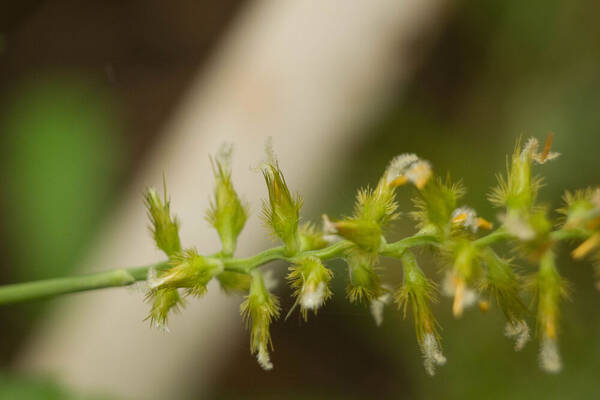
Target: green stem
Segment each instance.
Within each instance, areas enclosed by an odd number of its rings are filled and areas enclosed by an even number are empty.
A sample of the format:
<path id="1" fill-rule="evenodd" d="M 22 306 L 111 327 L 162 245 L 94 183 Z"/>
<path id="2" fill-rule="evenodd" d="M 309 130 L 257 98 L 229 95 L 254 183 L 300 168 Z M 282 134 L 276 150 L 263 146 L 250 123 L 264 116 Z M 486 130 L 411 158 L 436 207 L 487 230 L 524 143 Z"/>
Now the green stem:
<path id="1" fill-rule="evenodd" d="M 8 285 L 0 287 L 0 304 L 7 304 L 49 297 L 62 294 L 112 287 L 128 286 L 136 281 L 145 280 L 149 269 L 152 268 L 162 269 L 169 266 L 164 262 L 147 266 L 124 269 L 119 269 L 82 276 L 51 279 L 32 282 Z"/>
<path id="2" fill-rule="evenodd" d="M 410 236 L 393 243 L 383 245 L 381 251 L 381 255 L 388 257 L 397 258 L 401 258 L 406 249 L 413 247 L 419 246 L 430 245 L 435 245 L 439 244 L 439 240 L 436 236 L 432 235 L 422 234 L 415 234 L 417 235 Z"/>
<path id="3" fill-rule="evenodd" d="M 346 240 L 342 240 L 322 249 L 307 251 L 290 259 L 290 262 L 294 262 L 305 257 L 311 256 L 319 258 L 323 261 L 338 257 L 345 251 L 355 246 L 352 242 Z"/>
<path id="4" fill-rule="evenodd" d="M 274 260 L 283 260 L 287 259 L 285 255 L 285 247 L 281 246 L 266 250 L 253 256 L 245 258 L 227 258 L 223 259 L 225 269 L 234 272 L 243 273 L 247 274 L 253 269 Z"/>
<path id="5" fill-rule="evenodd" d="M 585 239 L 589 237 L 590 233 L 580 229 L 563 229 L 555 231 L 550 233 L 551 240 L 557 241 L 575 239 Z"/>
<path id="6" fill-rule="evenodd" d="M 69 277 L 0 286 L 0 305 L 43 298 L 70 293 L 112 287 L 128 286 L 137 281 L 146 280 L 150 269 L 168 269 L 169 265 L 166 261 L 145 266 L 120 269 L 77 277 Z M 355 246 L 352 242 L 342 240 L 324 248 L 316 250 L 302 252 L 291 257 L 285 256 L 285 250 L 283 246 L 271 248 L 248 258 L 236 258 L 228 257 L 218 254 L 210 257 L 222 259 L 225 270 L 244 274 L 248 274 L 255 269 L 274 260 L 282 260 L 292 263 L 309 256 L 316 257 L 324 261 L 341 256 L 347 250 Z M 433 235 L 417 234 L 405 238 L 393 243 L 385 243 L 381 246 L 380 253 L 384 257 L 401 258 L 406 249 L 418 246 L 431 245 L 439 245 L 439 239 Z M 501 228 L 474 241 L 475 246 L 483 247 L 509 239 L 513 236 Z M 556 241 L 580 238 L 585 238 L 587 234 L 580 230 L 557 230 L 550 234 L 551 239 Z"/>
<path id="7" fill-rule="evenodd" d="M 495 243 L 505 241 L 510 239 L 514 236 L 509 233 L 502 227 L 501 227 L 496 230 L 474 241 L 474 244 L 479 247 L 485 247 Z"/>
<path id="8" fill-rule="evenodd" d="M 132 275 L 136 281 L 147 280 L 149 270 L 154 269 L 159 271 L 169 269 L 170 265 L 168 261 L 162 261 L 164 262 L 154 263 L 149 265 L 137 267 L 133 267 L 125 269 L 128 273 Z M 0 287 L 1 292 L 2 287 Z"/>

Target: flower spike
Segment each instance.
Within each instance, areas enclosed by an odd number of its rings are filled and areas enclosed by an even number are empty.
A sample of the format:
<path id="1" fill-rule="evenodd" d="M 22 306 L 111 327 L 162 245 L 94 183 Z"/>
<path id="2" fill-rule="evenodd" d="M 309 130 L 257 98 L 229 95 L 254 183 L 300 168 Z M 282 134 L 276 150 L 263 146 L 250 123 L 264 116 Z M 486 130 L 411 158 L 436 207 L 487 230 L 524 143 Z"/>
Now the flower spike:
<path id="1" fill-rule="evenodd" d="M 498 217 L 501 227 L 489 234 L 481 231 L 492 229 L 493 224 L 477 215 L 474 209 L 458 203 L 465 192 L 461 183 L 435 177 L 429 162 L 409 153 L 401 154 L 391 161 L 376 185 L 358 190 L 352 215 L 336 220 L 323 215 L 322 231 L 308 223 L 300 224 L 301 197 L 291 193 L 268 141 L 267 160 L 260 168 L 269 191 L 263 212 L 264 222 L 283 244 L 244 258 L 234 257 L 238 237 L 248 217 L 247 208 L 234 190 L 231 178 L 231 146 L 224 145 L 212 161 L 216 185 L 207 219 L 217 231 L 222 243 L 221 250 L 204 256 L 195 250 L 182 250 L 179 237 L 179 223 L 171 214 L 167 194 L 162 198 L 151 188 L 144 194 L 154 240 L 169 259 L 150 268 L 133 268 L 100 275 L 83 285 L 122 286 L 146 279 L 145 289 L 152 306 L 148 318 L 151 325 L 166 331 L 170 313 L 184 307 L 182 295 L 203 296 L 211 279 L 216 278 L 226 294 L 247 293 L 239 309 L 250 331 L 250 350 L 264 369 L 271 369 L 271 324 L 280 314 L 279 300 L 269 291 L 274 288 L 259 268 L 269 262 L 277 260 L 289 263 L 287 279 L 295 299 L 288 316 L 299 306 L 301 317 L 306 321 L 310 310 L 316 314 L 332 296 L 330 285 L 334 275 L 325 262 L 337 258 L 346 261 L 348 275 L 347 296 L 351 302 L 367 305 L 377 326 L 382 323 L 384 308 L 393 299 L 405 316 L 410 308 L 425 371 L 432 376 L 436 368 L 446 363 L 440 344 L 439 326 L 432 313 L 431 303 L 437 301 L 437 284 L 427 278 L 418 265 L 412 248 L 425 247 L 448 266 L 441 291 L 452 298 L 452 314 L 460 318 L 467 307 L 477 304 L 481 312 L 488 312 L 494 301 L 505 317 L 504 335 L 514 340 L 514 350 L 520 351 L 530 339 L 530 329 L 526 321 L 528 310 L 522 301 L 523 282 L 513 261 L 496 253 L 495 244 L 509 246 L 516 258 L 540 267 L 528 283 L 535 293 L 540 368 L 555 374 L 561 367 L 558 340 L 560 304 L 568 292 L 555 264 L 558 241 L 579 240 L 571 255 L 577 260 L 590 256 L 600 264 L 600 188 L 566 193 L 564 207 L 558 210 L 562 217 L 558 224 L 553 221 L 548 207 L 538 204 L 536 199 L 542 180 L 532 174 L 532 168 L 559 157 L 551 148 L 553 137 L 551 133 L 542 147 L 535 137 L 516 144 L 514 152 L 507 160 L 507 171 L 489 197 L 494 204 L 503 208 Z M 409 183 L 415 186 L 415 211 L 410 214 L 417 222 L 417 233 L 390 243 L 386 236 L 391 223 L 401 216 L 395 189 Z M 380 256 L 402 260 L 403 283 L 396 291 L 382 283 Z M 20 296 L 12 287 L 5 291 L 0 288 L 0 301 Z"/>

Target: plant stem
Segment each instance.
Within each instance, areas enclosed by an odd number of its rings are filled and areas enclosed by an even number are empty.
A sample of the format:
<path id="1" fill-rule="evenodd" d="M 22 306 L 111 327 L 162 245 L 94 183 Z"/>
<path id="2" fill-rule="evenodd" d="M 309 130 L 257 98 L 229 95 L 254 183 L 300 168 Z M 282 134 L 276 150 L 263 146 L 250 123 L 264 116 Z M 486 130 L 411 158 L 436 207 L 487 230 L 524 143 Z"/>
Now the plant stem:
<path id="1" fill-rule="evenodd" d="M 551 232 L 550 235 L 551 239 L 557 241 L 563 240 L 580 239 L 585 239 L 590 236 L 590 233 L 580 229 L 562 229 L 555 231 Z"/>
<path id="2" fill-rule="evenodd" d="M 281 259 L 286 259 L 284 254 L 285 248 L 282 246 L 269 249 L 250 257 L 244 258 L 226 258 L 222 260 L 226 270 L 236 272 L 248 274 L 250 271 L 258 266 L 263 265 L 271 261 Z"/>
<path id="3" fill-rule="evenodd" d="M 346 240 L 342 240 L 322 249 L 309 251 L 303 253 L 303 254 L 291 258 L 289 262 L 294 262 L 302 258 L 310 256 L 319 258 L 323 261 L 331 259 L 339 256 L 346 250 L 354 246 L 352 242 Z"/>
<path id="4" fill-rule="evenodd" d="M 513 236 L 502 227 L 501 227 L 496 230 L 474 241 L 474 245 L 480 247 L 484 247 L 498 242 L 505 241 L 513 237 Z"/>
<path id="5" fill-rule="evenodd" d="M 413 247 L 427 245 L 435 245 L 439 244 L 439 240 L 436 236 L 432 235 L 424 234 L 415 234 L 417 235 L 410 236 L 393 243 L 385 244 L 381 250 L 381 255 L 394 258 L 401 258 L 406 249 Z"/>
<path id="6" fill-rule="evenodd" d="M 50 297 L 62 294 L 113 287 L 128 286 L 137 281 L 146 280 L 150 269 L 163 270 L 169 268 L 168 261 L 143 266 L 119 269 L 82 276 L 60 278 L 0 286 L 0 305 Z M 302 252 L 290 257 L 286 256 L 284 247 L 273 247 L 248 258 L 232 258 L 217 254 L 208 258 L 218 258 L 223 262 L 225 270 L 244 274 L 248 274 L 255 269 L 274 260 L 282 260 L 293 263 L 305 257 L 317 257 L 323 261 L 341 256 L 347 250 L 355 245 L 351 242 L 343 240 L 321 249 Z M 439 244 L 439 240 L 433 235 L 416 234 L 392 243 L 384 243 L 379 251 L 382 256 L 396 258 L 401 258 L 406 249 L 418 246 Z M 501 228 L 474 241 L 475 245 L 482 247 L 510 239 L 513 236 Z M 550 233 L 550 238 L 555 241 L 586 237 L 586 233 L 579 230 L 557 230 Z"/>
<path id="7" fill-rule="evenodd" d="M 58 278 L 31 282 L 8 285 L 0 287 L 0 304 L 7 304 L 49 297 L 62 294 L 112 287 L 126 286 L 130 285 L 136 281 L 145 280 L 149 269 L 152 268 L 162 269 L 168 267 L 167 263 L 163 262 L 146 266 L 112 270 L 83 276 Z"/>

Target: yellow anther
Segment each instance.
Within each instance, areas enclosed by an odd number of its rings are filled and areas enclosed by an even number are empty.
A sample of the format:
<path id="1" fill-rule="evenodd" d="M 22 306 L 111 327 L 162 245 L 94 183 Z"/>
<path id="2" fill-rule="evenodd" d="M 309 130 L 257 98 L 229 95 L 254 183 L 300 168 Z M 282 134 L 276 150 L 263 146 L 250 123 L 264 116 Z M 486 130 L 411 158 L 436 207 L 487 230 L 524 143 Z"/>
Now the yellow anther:
<path id="1" fill-rule="evenodd" d="M 467 213 L 463 212 L 462 212 L 452 218 L 452 223 L 459 224 L 464 222 L 467 218 Z"/>
<path id="2" fill-rule="evenodd" d="M 408 180 L 405 175 L 400 175 L 388 184 L 392 187 L 392 188 L 404 185 L 405 184 L 409 181 Z"/>
<path id="3" fill-rule="evenodd" d="M 452 309 L 453 314 L 455 318 L 461 317 L 463 312 L 464 306 L 464 296 L 466 287 L 464 279 L 458 278 L 455 281 L 455 288 L 454 299 Z"/>
<path id="4" fill-rule="evenodd" d="M 576 259 L 580 259 L 584 257 L 592 250 L 600 244 L 600 233 L 595 233 L 582 243 L 574 250 L 572 252 L 572 257 Z"/>
<path id="5" fill-rule="evenodd" d="M 409 174 L 415 178 L 413 180 L 415 185 L 418 189 L 422 189 L 428 181 L 432 174 L 431 168 L 428 162 L 419 162 L 410 169 Z"/>
<path id="6" fill-rule="evenodd" d="M 478 228 L 482 228 L 487 230 L 491 230 L 493 228 L 493 224 L 483 218 L 479 217 L 480 218 L 477 218 L 476 224 Z"/>
<path id="7" fill-rule="evenodd" d="M 550 151 L 552 146 L 553 138 L 553 134 L 554 133 L 550 132 L 547 137 L 546 140 L 543 150 L 540 156 L 540 161 L 541 163 L 545 162 L 549 155 L 550 155 Z"/>
<path id="8" fill-rule="evenodd" d="M 553 319 L 548 319 L 545 324 L 545 328 L 546 336 L 550 339 L 556 339 L 556 327 L 554 322 Z"/>
<path id="9" fill-rule="evenodd" d="M 490 305 L 489 301 L 485 300 L 481 300 L 478 302 L 478 306 L 481 312 L 486 312 L 489 310 L 490 306 Z"/>
<path id="10" fill-rule="evenodd" d="M 590 230 L 595 230 L 599 225 L 600 227 L 600 218 L 594 218 L 587 223 L 586 228 Z"/>

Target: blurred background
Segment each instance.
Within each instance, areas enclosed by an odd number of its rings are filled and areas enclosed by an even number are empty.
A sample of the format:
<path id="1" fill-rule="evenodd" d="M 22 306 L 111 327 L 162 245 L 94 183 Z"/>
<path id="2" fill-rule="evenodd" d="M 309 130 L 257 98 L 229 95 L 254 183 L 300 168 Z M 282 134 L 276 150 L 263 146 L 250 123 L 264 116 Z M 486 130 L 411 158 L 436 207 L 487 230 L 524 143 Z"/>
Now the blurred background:
<path id="1" fill-rule="evenodd" d="M 558 1 L 375 1 L 349 5 L 341 2 L 203 1 L 112 1 L 24 0 L 0 4 L 0 280 L 3 284 L 147 263 L 161 258 L 148 236 L 141 196 L 144 186 L 158 184 L 163 170 L 168 177 L 175 212 L 182 217 L 184 242 L 209 253 L 218 243 L 203 218 L 212 186 L 208 158 L 225 139 L 236 144 L 234 178 L 252 205 L 253 214 L 239 252 L 250 254 L 269 245 L 258 217 L 264 187 L 251 168 L 260 162 L 265 138 L 271 135 L 289 184 L 306 198 L 303 218 L 317 220 L 322 212 L 335 216 L 350 213 L 356 189 L 375 182 L 393 155 L 412 151 L 431 161 L 438 173 L 462 179 L 468 191 L 464 201 L 492 221 L 497 213 L 485 199 L 519 135 L 543 137 L 555 131 L 554 149 L 563 155 L 539 171 L 546 177 L 540 200 L 556 209 L 564 190 L 600 183 L 600 24 L 600 3 Z M 390 307 L 380 328 L 376 328 L 367 309 L 346 303 L 344 265 L 333 262 L 335 296 L 317 316 L 304 323 L 294 316 L 273 324 L 274 371 L 263 372 L 249 353 L 247 334 L 236 313 L 241 297 L 226 298 L 214 285 L 209 296 L 174 318 L 173 334 L 146 333 L 144 295 L 120 288 L 0 308 L 0 399 L 185 399 L 442 398 L 531 399 L 598 398 L 600 394 L 597 372 L 600 368 L 600 294 L 595 289 L 591 266 L 561 258 L 561 272 L 573 285 L 572 301 L 565 304 L 561 341 L 564 369 L 559 375 L 546 375 L 538 370 L 536 341 L 517 354 L 503 334 L 503 320 L 497 307 L 485 314 L 472 310 L 457 321 L 451 318 L 448 299 L 436 305 L 448 364 L 433 378 L 425 376 L 411 321 Z M 396 264 L 385 261 L 387 281 L 398 284 L 401 278 Z M 413 232 L 407 215 L 394 228 L 393 238 Z M 278 286 L 285 311 L 291 306 L 289 288 Z M 402 211 L 410 211 L 410 189 L 401 195 Z M 425 263 L 427 274 L 439 278 L 438 265 Z"/>

